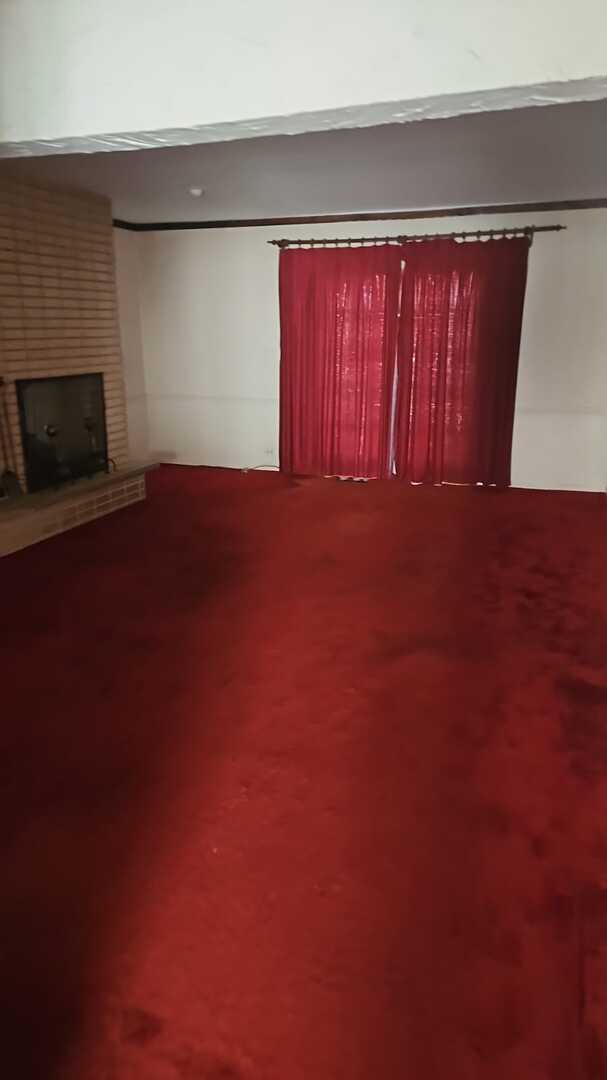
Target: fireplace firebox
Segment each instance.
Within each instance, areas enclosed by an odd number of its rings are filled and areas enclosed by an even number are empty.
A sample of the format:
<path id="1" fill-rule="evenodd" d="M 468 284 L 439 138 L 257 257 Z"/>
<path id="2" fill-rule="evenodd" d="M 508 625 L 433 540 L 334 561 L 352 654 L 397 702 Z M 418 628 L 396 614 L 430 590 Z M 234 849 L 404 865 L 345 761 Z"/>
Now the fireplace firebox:
<path id="1" fill-rule="evenodd" d="M 16 384 L 28 491 L 33 492 L 58 486 L 64 483 L 108 469 L 107 444 L 102 373 L 20 380 Z"/>

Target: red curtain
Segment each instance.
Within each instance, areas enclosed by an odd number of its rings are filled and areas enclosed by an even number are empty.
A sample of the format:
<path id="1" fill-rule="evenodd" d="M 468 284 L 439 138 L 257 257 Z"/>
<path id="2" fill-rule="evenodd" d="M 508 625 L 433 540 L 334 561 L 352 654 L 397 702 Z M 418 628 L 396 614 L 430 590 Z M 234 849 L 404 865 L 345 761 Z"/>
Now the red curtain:
<path id="1" fill-rule="evenodd" d="M 397 476 L 415 482 L 509 485 L 510 461 L 519 348 L 529 240 L 525 237 L 481 242 L 432 241 L 405 245 L 399 345 L 399 376 L 395 455 Z"/>
<path id="2" fill-rule="evenodd" d="M 374 247 L 284 250 L 280 254 L 281 361 L 280 461 L 283 471 L 300 474 L 389 477 L 392 463 L 391 431 L 393 390 L 402 249 L 393 244 Z"/>

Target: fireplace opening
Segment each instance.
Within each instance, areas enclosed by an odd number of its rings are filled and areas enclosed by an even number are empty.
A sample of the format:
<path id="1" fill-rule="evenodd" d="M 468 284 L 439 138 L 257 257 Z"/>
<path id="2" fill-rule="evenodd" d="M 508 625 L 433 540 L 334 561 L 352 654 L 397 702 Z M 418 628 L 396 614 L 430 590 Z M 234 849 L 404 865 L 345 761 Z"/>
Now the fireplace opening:
<path id="1" fill-rule="evenodd" d="M 16 385 L 28 490 L 34 492 L 49 488 L 108 469 L 103 382 L 103 374 L 89 374 L 22 380 L 17 380 Z"/>

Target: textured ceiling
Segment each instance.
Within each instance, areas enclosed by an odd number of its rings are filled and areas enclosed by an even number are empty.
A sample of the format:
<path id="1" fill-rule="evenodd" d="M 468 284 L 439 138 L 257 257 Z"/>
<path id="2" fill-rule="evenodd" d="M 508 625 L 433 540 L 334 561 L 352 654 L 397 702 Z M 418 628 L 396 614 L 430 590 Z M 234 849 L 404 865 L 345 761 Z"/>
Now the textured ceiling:
<path id="1" fill-rule="evenodd" d="M 114 216 L 136 222 L 229 219 L 391 210 L 407 210 L 607 197 L 607 101 L 598 101 L 461 116 L 456 118 L 302 134 L 263 137 L 168 148 L 28 158 L 0 163 L 0 167 L 22 176 L 108 195 L 112 199 Z M 204 196 L 196 200 L 187 191 L 192 186 L 205 188 Z"/>

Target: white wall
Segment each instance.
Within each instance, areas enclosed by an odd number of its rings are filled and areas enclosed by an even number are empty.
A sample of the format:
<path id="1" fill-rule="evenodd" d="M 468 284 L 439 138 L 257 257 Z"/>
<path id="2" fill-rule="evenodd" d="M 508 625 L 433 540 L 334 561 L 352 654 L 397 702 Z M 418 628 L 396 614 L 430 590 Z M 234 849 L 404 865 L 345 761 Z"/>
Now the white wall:
<path id="1" fill-rule="evenodd" d="M 531 250 L 523 327 L 513 446 L 513 485 L 526 487 L 604 490 L 606 477 L 607 345 L 607 211 L 580 211 L 572 213 L 495 216 L 383 223 L 128 234 L 139 250 L 144 363 L 150 450 L 166 459 L 189 463 L 240 467 L 277 464 L 278 416 L 279 322 L 277 281 L 278 251 L 266 242 L 273 237 L 335 236 L 413 233 L 558 221 L 567 225 L 567 232 L 538 234 Z"/>
<path id="2" fill-rule="evenodd" d="M 513 483 L 521 486 L 605 490 L 607 482 L 607 436 L 605 418 L 607 406 L 607 211 L 586 211 L 556 216 L 568 226 L 566 233 L 538 235 L 530 252 L 529 275 L 524 315 L 513 446 Z"/>
<path id="3" fill-rule="evenodd" d="M 129 459 L 133 461 L 147 458 L 149 441 L 141 326 L 139 249 L 135 234 L 114 228 L 114 240 L 116 283 L 119 310 L 121 345 L 126 396 Z"/>
<path id="4" fill-rule="evenodd" d="M 222 3 L 178 0 L 0 0 L 0 142 L 57 138 L 202 125 L 403 101 L 606 76 L 607 5 L 601 0 L 536 0 L 526 3 L 498 0 L 342 0 L 310 0 L 305 4 L 286 4 L 281 0 L 226 0 Z"/>

